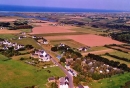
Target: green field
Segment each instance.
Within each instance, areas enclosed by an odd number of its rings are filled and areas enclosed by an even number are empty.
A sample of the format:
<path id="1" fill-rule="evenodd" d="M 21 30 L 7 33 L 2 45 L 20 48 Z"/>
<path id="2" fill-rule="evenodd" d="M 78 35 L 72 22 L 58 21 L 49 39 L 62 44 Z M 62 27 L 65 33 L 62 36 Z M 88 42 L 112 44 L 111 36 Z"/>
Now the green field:
<path id="1" fill-rule="evenodd" d="M 87 34 L 89 33 L 77 32 L 70 32 L 68 33 L 53 33 L 41 34 L 35 34 L 35 36 L 57 36 L 70 35 L 80 35 Z"/>
<path id="2" fill-rule="evenodd" d="M 28 54 L 23 55 L 16 56 L 10 57 L 14 60 L 19 60 L 21 58 L 28 58 L 32 55 Z"/>
<path id="3" fill-rule="evenodd" d="M 22 32 L 30 33 L 31 31 L 31 29 L 17 29 L 20 30 Z"/>
<path id="4" fill-rule="evenodd" d="M 91 83 L 89 83 L 90 88 L 120 88 L 120 86 L 125 84 L 125 82 L 130 81 L 130 73 L 126 73 L 122 74 L 113 76 L 110 78 L 103 79 L 98 81 L 95 81 Z"/>
<path id="5" fill-rule="evenodd" d="M 83 28 L 79 27 L 81 28 L 69 29 L 70 30 L 78 32 L 86 33 L 95 34 L 107 34 L 101 31 L 104 29 L 94 28 L 88 26 L 84 26 L 86 27 L 81 27 Z"/>
<path id="6" fill-rule="evenodd" d="M 106 55 L 101 56 L 110 60 L 117 61 L 118 61 L 118 62 L 126 64 L 129 68 L 130 66 L 130 62 L 128 62 L 114 58 Z"/>
<path id="7" fill-rule="evenodd" d="M 88 52 L 95 51 L 103 50 L 108 49 L 108 48 L 101 46 L 94 46 L 96 47 L 91 47 L 88 51 Z"/>
<path id="8" fill-rule="evenodd" d="M 51 44 L 56 45 L 62 43 L 67 45 L 73 48 L 79 48 L 84 46 L 86 46 L 80 43 L 70 39 L 65 39 L 67 40 L 51 40 L 51 42 L 50 40 Z"/>
<path id="9" fill-rule="evenodd" d="M 15 34 L 0 34 L 0 38 L 6 39 L 17 38 L 19 36 Z"/>
<path id="10" fill-rule="evenodd" d="M 37 44 L 35 40 L 31 38 L 22 38 L 24 39 L 17 40 L 13 40 L 10 42 L 14 42 L 20 44 L 27 45 L 27 44 L 31 45 L 35 48 L 39 49 L 43 48 L 41 46 Z"/>
<path id="11" fill-rule="evenodd" d="M 39 88 L 46 88 L 45 84 L 47 83 L 47 79 L 52 76 L 65 76 L 63 72 L 61 71 L 59 67 L 54 67 L 40 70 L 37 68 L 33 66 L 20 62 L 21 61 L 10 60 L 2 61 L 8 58 L 6 57 L 5 57 L 2 55 L 0 55 L 0 79 L 1 77 L 0 82 L 0 87 L 3 88 L 22 88 L 35 85 L 36 86 Z M 48 73 L 47 70 L 50 70 L 51 72 L 52 73 Z"/>
<path id="12" fill-rule="evenodd" d="M 130 54 L 118 51 L 115 50 L 114 52 L 110 52 L 109 54 L 114 55 L 121 57 L 128 58 L 126 59 L 130 59 Z"/>

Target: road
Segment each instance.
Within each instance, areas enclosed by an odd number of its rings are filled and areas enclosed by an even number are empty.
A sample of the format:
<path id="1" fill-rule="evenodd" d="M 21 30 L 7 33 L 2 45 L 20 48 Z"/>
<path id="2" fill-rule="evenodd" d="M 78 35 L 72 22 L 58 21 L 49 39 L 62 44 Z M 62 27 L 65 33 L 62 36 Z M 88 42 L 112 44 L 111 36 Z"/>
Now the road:
<path id="1" fill-rule="evenodd" d="M 73 78 L 64 67 L 55 60 L 52 58 L 52 60 L 51 58 L 52 62 L 56 63 L 62 70 L 66 75 L 69 79 L 69 88 L 74 88 L 73 82 Z"/>
<path id="2" fill-rule="evenodd" d="M 56 64 L 57 66 L 58 64 L 58 66 L 66 75 L 69 79 L 69 88 L 74 88 L 73 81 L 73 76 L 71 76 L 68 72 L 62 65 L 57 62 L 59 61 L 57 61 L 53 58 L 57 58 L 50 53 L 53 51 L 49 50 L 46 50 L 45 47 L 44 47 L 40 44 L 38 44 L 44 48 L 43 49 L 52 57 L 51 61 L 52 59 L 52 62 Z"/>

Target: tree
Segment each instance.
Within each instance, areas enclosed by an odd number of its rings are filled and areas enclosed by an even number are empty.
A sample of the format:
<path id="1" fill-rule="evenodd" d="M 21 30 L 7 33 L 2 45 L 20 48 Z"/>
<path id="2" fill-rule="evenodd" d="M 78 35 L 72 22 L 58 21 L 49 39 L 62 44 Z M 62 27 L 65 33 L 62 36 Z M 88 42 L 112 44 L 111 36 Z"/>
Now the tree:
<path id="1" fill-rule="evenodd" d="M 57 47 L 53 47 L 52 46 L 51 51 L 57 52 L 55 51 L 58 51 Z"/>
<path id="2" fill-rule="evenodd" d="M 66 60 L 63 56 L 60 60 L 60 62 L 61 62 L 65 63 L 66 61 Z"/>

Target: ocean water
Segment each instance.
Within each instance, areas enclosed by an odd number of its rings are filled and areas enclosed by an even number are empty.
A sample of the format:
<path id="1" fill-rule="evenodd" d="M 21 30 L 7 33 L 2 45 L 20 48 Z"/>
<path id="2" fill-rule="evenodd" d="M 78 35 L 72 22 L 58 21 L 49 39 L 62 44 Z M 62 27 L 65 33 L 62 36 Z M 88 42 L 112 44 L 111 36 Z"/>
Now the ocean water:
<path id="1" fill-rule="evenodd" d="M 89 9 L 85 9 L 71 8 L 59 8 L 53 7 L 55 8 L 51 7 L 38 7 L 24 6 L 19 6 L 5 5 L 0 5 L 0 11 L 11 12 L 121 12 L 123 11 L 111 10 L 103 10 Z"/>

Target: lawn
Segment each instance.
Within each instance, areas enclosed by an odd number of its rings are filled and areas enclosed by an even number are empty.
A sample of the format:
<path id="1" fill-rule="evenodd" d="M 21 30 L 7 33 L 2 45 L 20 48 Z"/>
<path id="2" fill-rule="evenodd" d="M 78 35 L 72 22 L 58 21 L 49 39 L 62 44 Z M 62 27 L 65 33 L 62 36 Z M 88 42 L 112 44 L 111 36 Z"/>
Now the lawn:
<path id="1" fill-rule="evenodd" d="M 52 43 L 50 44 L 56 45 L 62 43 L 67 45 L 73 48 L 77 48 L 85 46 L 86 45 L 84 45 L 80 43 L 70 39 L 65 39 L 67 40 L 53 40 L 49 41 Z"/>
<path id="2" fill-rule="evenodd" d="M 99 81 L 95 81 L 89 84 L 90 88 L 120 88 L 120 86 L 125 84 L 125 82 L 130 81 L 130 73 L 123 73 L 125 74 L 121 74 L 113 76 L 110 78 L 103 79 Z"/>
<path id="3" fill-rule="evenodd" d="M 28 86 L 32 86 L 34 85 L 39 87 L 37 88 L 46 88 L 45 84 L 47 83 L 47 79 L 52 76 L 65 76 L 64 74 L 59 67 L 54 67 L 40 70 L 37 68 L 33 66 L 23 63 L 19 61 L 11 60 L 3 61 L 3 60 L 8 58 L 6 57 L 5 57 L 2 55 L 0 55 L 0 71 L 1 69 L 0 74 L 0 87 L 3 88 L 24 88 Z M 50 70 L 51 72 L 52 73 L 48 73 L 47 70 Z"/>
<path id="4" fill-rule="evenodd" d="M 30 38 L 22 38 L 24 39 L 17 40 L 13 40 L 10 42 L 15 42 L 19 44 L 26 45 L 28 44 L 33 46 L 35 48 L 39 49 L 43 48 L 39 45 L 37 43 L 34 39 Z"/>

